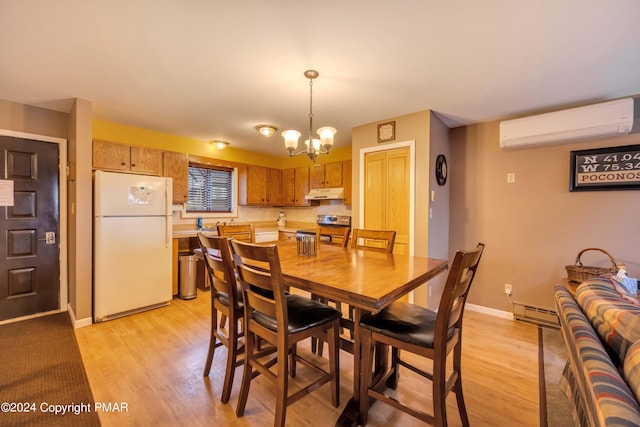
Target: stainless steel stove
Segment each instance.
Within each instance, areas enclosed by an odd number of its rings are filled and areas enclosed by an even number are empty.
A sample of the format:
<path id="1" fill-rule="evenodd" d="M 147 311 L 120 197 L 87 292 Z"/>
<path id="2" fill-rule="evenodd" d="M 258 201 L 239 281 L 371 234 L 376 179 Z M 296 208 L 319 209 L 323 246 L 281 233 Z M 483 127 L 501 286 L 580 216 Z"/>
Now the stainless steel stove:
<path id="1" fill-rule="evenodd" d="M 337 215 L 318 215 L 316 223 L 327 227 L 335 227 L 342 228 L 346 227 L 351 228 L 351 216 Z M 316 235 L 316 229 L 303 229 L 301 230 L 297 230 L 297 234 L 308 235 Z M 321 234 L 321 238 L 331 239 L 331 237 L 327 235 L 323 236 Z"/>

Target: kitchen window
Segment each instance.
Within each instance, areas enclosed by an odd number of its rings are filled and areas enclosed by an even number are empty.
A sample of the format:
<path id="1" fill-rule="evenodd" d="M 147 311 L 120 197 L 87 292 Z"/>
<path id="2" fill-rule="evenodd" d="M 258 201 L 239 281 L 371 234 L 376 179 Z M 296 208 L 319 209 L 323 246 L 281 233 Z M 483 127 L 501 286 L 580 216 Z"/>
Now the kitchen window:
<path id="1" fill-rule="evenodd" d="M 188 189 L 189 199 L 185 209 L 189 213 L 218 213 L 229 214 L 234 212 L 234 169 L 230 168 L 209 166 L 208 165 L 190 164 L 188 175 Z"/>

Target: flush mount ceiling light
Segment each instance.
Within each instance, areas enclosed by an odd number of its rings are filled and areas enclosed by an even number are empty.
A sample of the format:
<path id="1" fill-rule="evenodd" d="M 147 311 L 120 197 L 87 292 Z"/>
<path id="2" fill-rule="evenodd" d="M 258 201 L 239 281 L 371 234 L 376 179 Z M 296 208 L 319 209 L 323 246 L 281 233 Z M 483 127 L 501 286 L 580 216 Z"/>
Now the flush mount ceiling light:
<path id="1" fill-rule="evenodd" d="M 275 126 L 266 124 L 260 124 L 255 127 L 258 132 L 262 135 L 268 138 L 272 136 L 276 133 L 278 129 Z"/>
<path id="2" fill-rule="evenodd" d="M 313 124 L 313 80 L 317 78 L 320 74 L 315 70 L 308 70 L 304 72 L 304 76 L 309 79 L 310 94 L 309 111 L 309 128 L 308 139 L 304 142 L 307 146 L 306 150 L 295 153 L 301 133 L 296 130 L 285 130 L 282 134 L 286 148 L 289 152 L 291 156 L 296 156 L 302 154 L 307 154 L 310 159 L 314 162 L 319 154 L 328 154 L 333 144 L 333 138 L 337 131 L 332 127 L 323 127 L 318 129 L 317 133 L 320 138 L 312 138 Z"/>
<path id="3" fill-rule="evenodd" d="M 211 144 L 216 146 L 218 150 L 222 150 L 226 148 L 229 144 L 230 143 L 222 140 L 213 140 L 209 142 L 211 143 Z"/>

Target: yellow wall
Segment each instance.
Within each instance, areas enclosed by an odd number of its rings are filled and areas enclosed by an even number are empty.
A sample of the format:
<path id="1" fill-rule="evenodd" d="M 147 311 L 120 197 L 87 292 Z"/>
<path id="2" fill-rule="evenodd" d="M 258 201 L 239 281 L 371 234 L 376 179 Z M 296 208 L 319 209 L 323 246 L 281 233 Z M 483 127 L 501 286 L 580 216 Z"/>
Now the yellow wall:
<path id="1" fill-rule="evenodd" d="M 114 142 L 132 145 L 148 147 L 206 157 L 248 164 L 277 168 L 286 168 L 311 165 L 311 162 L 306 155 L 292 158 L 286 157 L 276 157 L 250 151 L 237 149 L 230 146 L 223 150 L 218 149 L 204 140 L 169 134 L 96 119 L 93 122 L 93 138 Z M 322 155 L 317 159 L 319 163 L 347 160 L 351 158 L 351 146 L 333 150 L 329 155 Z M 286 156 L 286 151 L 282 143 L 282 154 Z"/>

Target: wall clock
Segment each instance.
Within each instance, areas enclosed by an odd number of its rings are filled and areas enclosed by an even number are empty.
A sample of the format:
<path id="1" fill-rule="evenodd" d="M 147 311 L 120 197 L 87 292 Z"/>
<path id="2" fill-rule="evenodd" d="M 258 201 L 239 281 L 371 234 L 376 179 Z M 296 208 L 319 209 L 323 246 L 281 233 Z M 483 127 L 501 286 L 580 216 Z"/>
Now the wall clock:
<path id="1" fill-rule="evenodd" d="M 447 163 L 445 155 L 439 154 L 436 159 L 435 170 L 435 175 L 438 185 L 442 186 L 446 184 L 447 176 L 448 172 L 447 167 Z"/>

